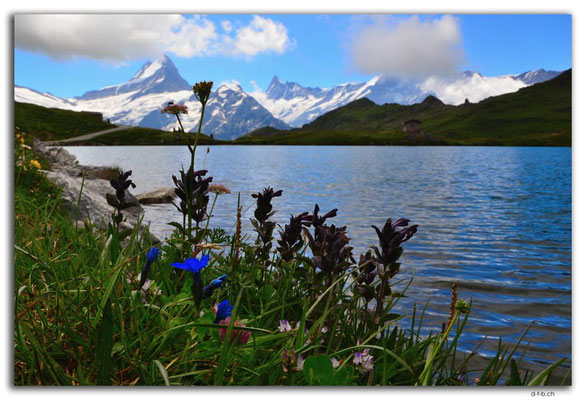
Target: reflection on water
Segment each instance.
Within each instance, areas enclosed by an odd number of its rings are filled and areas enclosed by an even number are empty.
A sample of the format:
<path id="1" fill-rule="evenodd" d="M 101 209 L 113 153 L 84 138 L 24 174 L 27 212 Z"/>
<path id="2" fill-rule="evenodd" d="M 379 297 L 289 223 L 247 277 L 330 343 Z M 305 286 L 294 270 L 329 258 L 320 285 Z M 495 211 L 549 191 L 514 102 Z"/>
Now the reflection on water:
<path id="1" fill-rule="evenodd" d="M 254 211 L 252 194 L 269 185 L 284 190 L 283 196 L 273 200 L 279 223 L 286 223 L 289 215 L 312 210 L 316 202 L 323 211 L 339 208 L 336 224 L 346 225 L 357 253 L 376 243 L 376 234 L 370 225 L 382 225 L 387 218 L 407 218 L 420 225 L 419 232 L 406 244 L 401 277 L 409 279 L 413 273 L 414 282 L 407 292 L 409 297 L 400 303 L 405 311 L 410 311 L 416 302 L 420 311 L 426 300 L 430 300 L 424 326 L 438 330 L 449 312 L 451 282 L 458 282 L 460 298 L 473 299 L 473 310 L 463 343 L 470 350 L 484 336 L 503 337 L 506 342 L 514 342 L 525 328 L 534 322 L 527 336 L 533 346 L 526 356 L 531 362 L 553 361 L 571 354 L 571 148 L 429 147 L 213 146 L 208 156 L 201 147 L 197 155 L 198 168 L 206 167 L 216 183 L 226 184 L 233 192 L 218 199 L 212 225 L 234 230 L 237 194 L 241 193 L 245 208 L 251 205 L 244 217 L 245 223 Z M 68 147 L 82 164 L 113 165 L 132 170 L 138 193 L 172 185 L 170 176 L 189 163 L 189 152 L 184 147 Z M 163 237 L 172 229 L 166 223 L 172 220 L 179 221 L 179 216 L 172 205 L 146 206 L 146 218 L 156 236 Z M 497 344 L 490 339 L 484 347 L 487 352 Z"/>

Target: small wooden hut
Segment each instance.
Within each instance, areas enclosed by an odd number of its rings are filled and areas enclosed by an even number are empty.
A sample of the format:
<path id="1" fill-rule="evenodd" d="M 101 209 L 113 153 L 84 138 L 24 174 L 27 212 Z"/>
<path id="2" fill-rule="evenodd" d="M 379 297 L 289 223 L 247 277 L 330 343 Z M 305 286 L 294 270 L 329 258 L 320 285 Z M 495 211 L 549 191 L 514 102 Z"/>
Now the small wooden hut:
<path id="1" fill-rule="evenodd" d="M 403 125 L 403 132 L 411 136 L 416 135 L 420 133 L 420 127 L 421 121 L 414 119 L 409 119 L 411 120 L 404 121 L 402 125 Z"/>

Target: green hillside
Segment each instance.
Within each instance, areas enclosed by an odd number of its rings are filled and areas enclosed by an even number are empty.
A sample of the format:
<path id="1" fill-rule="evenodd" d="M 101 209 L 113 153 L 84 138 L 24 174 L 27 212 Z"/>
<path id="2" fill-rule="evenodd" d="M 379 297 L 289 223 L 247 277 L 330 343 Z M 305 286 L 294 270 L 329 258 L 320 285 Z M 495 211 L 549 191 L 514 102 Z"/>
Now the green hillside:
<path id="1" fill-rule="evenodd" d="M 185 144 L 185 140 L 180 132 L 170 132 L 147 128 L 139 127 L 136 127 L 126 130 L 109 133 L 86 141 L 73 142 L 67 144 L 69 145 L 181 145 Z M 213 144 L 221 144 L 225 142 L 216 140 L 204 134 L 199 135 L 198 143 L 202 145 Z M 189 133 L 193 142 L 193 133 Z"/>
<path id="2" fill-rule="evenodd" d="M 86 112 L 78 112 L 53 108 L 48 108 L 27 103 L 14 102 L 15 126 L 19 127 L 30 136 L 35 137 L 43 141 L 57 141 L 96 132 L 115 127 L 116 125 L 103 122 L 97 115 Z M 185 141 L 181 134 L 142 127 L 134 127 L 126 130 L 109 133 L 89 140 L 66 143 L 71 146 L 80 145 L 183 145 Z M 225 142 L 212 139 L 204 134 L 200 134 L 199 144 L 217 144 Z"/>
<path id="3" fill-rule="evenodd" d="M 49 108 L 27 103 L 14 102 L 14 124 L 30 135 L 44 141 L 59 140 L 74 137 L 115 127 L 115 125 L 105 122 L 97 115 L 86 112 L 78 112 L 53 108 Z"/>
<path id="4" fill-rule="evenodd" d="M 474 104 L 469 103 L 456 106 L 446 105 L 431 95 L 421 103 L 407 106 L 396 104 L 377 105 L 365 97 L 323 115 L 301 128 L 284 131 L 268 128 L 261 128 L 235 141 L 242 144 L 298 144 L 303 145 L 316 144 L 357 145 L 361 144 L 394 145 L 482 145 L 571 146 L 571 69 L 551 80 L 522 89 L 517 92 L 489 98 Z M 402 131 L 402 122 L 411 119 L 421 120 L 420 130 L 430 136 L 426 139 L 424 135 L 412 140 Z"/>

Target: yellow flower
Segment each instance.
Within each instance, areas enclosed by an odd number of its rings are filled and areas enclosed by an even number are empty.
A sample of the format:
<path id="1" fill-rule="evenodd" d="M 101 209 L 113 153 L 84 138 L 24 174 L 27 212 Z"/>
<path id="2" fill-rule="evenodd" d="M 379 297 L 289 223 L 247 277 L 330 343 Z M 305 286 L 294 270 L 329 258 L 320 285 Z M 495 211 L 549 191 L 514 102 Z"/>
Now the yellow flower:
<path id="1" fill-rule="evenodd" d="M 31 160 L 30 162 L 32 166 L 38 169 L 41 169 L 41 164 L 36 160 Z"/>
<path id="2" fill-rule="evenodd" d="M 25 142 L 23 137 L 21 136 L 20 135 L 19 140 L 22 146 L 24 143 Z"/>

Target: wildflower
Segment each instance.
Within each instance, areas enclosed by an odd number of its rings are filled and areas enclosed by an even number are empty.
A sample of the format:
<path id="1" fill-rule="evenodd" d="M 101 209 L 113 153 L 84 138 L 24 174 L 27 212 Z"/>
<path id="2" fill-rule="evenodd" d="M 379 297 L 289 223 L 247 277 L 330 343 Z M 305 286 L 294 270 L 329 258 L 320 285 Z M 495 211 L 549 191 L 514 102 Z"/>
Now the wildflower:
<path id="1" fill-rule="evenodd" d="M 200 260 L 194 258 L 190 258 L 186 259 L 184 263 L 171 263 L 172 266 L 192 272 L 193 280 L 191 288 L 192 294 L 195 302 L 198 307 L 203 297 L 203 284 L 201 278 L 201 270 L 206 267 L 209 261 L 209 255 L 204 255 L 206 256 L 202 256 Z"/>
<path id="2" fill-rule="evenodd" d="M 292 330 L 292 328 L 290 324 L 287 320 L 280 320 L 279 323 L 279 332 L 288 332 Z"/>
<path id="3" fill-rule="evenodd" d="M 356 352 L 353 359 L 353 363 L 355 364 L 359 371 L 362 375 L 373 370 L 374 368 L 373 362 L 375 358 L 369 354 L 370 348 L 366 348 L 361 352 Z"/>
<path id="4" fill-rule="evenodd" d="M 418 225 L 406 226 L 411 222 L 403 217 L 393 222 L 389 217 L 381 230 L 373 225 L 379 239 L 380 250 L 376 245 L 373 249 L 376 255 L 376 259 L 382 266 L 383 273 L 381 279 L 385 280 L 391 278 L 399 272 L 400 264 L 398 260 L 403 251 L 402 244 L 410 239 L 417 231 Z M 400 230 L 397 230 L 398 227 L 406 227 Z"/>
<path id="5" fill-rule="evenodd" d="M 300 354 L 297 358 L 296 365 L 296 369 L 299 370 L 303 370 L 304 364 L 304 357 L 301 355 Z"/>
<path id="6" fill-rule="evenodd" d="M 213 193 L 217 195 L 225 194 L 229 194 L 232 192 L 227 187 L 221 184 L 210 184 L 208 190 L 208 191 Z"/>
<path id="7" fill-rule="evenodd" d="M 339 367 L 341 363 L 340 362 L 340 361 L 333 357 L 331 359 L 332 365 L 334 369 Z"/>
<path id="8" fill-rule="evenodd" d="M 295 217 L 291 215 L 289 224 L 285 225 L 284 230 L 280 232 L 280 240 L 276 241 L 279 245 L 277 249 L 280 253 L 284 261 L 289 261 L 293 258 L 294 254 L 302 248 L 304 243 L 301 235 L 303 226 L 302 223 L 311 219 L 308 212 L 305 212 Z"/>
<path id="9" fill-rule="evenodd" d="M 455 310 L 459 311 L 462 313 L 467 313 L 469 308 L 469 304 L 464 300 L 459 299 L 455 304 Z"/>
<path id="10" fill-rule="evenodd" d="M 254 213 L 256 220 L 250 219 L 254 229 L 258 234 L 257 241 L 258 244 L 262 243 L 258 250 L 258 255 L 267 260 L 272 242 L 273 231 L 276 225 L 276 221 L 269 221 L 268 219 L 276 212 L 272 210 L 271 200 L 275 197 L 278 197 L 282 195 L 282 190 L 274 191 L 271 187 L 267 187 L 263 191 L 256 194 L 252 194 L 252 197 L 257 199 L 257 207 Z"/>
<path id="11" fill-rule="evenodd" d="M 320 217 L 318 213 L 320 209 L 317 203 L 316 205 L 315 203 L 314 212 L 309 220 L 310 222 L 304 222 L 304 225 L 309 226 L 318 227 L 323 226 L 328 218 L 331 218 L 337 216 L 337 213 L 338 209 L 333 209 L 324 215 Z"/>
<path id="12" fill-rule="evenodd" d="M 128 179 L 133 172 L 130 170 L 125 172 L 119 172 L 117 178 L 110 180 L 110 184 L 116 191 L 115 195 L 110 193 L 106 193 L 106 199 L 108 204 L 116 209 L 117 213 L 116 212 L 112 215 L 113 221 L 117 227 L 123 218 L 121 211 L 137 204 L 136 203 L 127 201 L 125 198 L 126 190 L 130 187 L 136 188 L 136 186 L 131 179 Z"/>
<path id="13" fill-rule="evenodd" d="M 229 275 L 225 274 L 217 278 L 211 282 L 211 283 L 204 287 L 203 292 L 203 297 L 205 298 L 210 297 L 215 289 L 219 288 L 223 287 L 222 286 L 225 282 L 228 276 Z"/>
<path id="14" fill-rule="evenodd" d="M 282 368 L 283 372 L 287 373 L 288 372 L 295 369 L 296 365 L 295 349 L 291 349 L 290 351 L 286 349 L 284 349 L 281 359 L 282 359 Z"/>
<path id="15" fill-rule="evenodd" d="M 213 84 L 213 81 L 203 81 L 196 83 L 193 87 L 193 91 L 196 98 L 202 105 L 206 104 L 209 98 Z"/>
<path id="16" fill-rule="evenodd" d="M 229 300 L 224 300 L 217 305 L 216 316 L 214 323 L 217 323 L 216 324 L 230 316 L 231 316 L 231 311 L 233 310 L 234 306 L 230 305 Z"/>
<path id="17" fill-rule="evenodd" d="M 235 329 L 232 330 L 231 339 L 232 343 L 236 342 L 238 345 L 242 345 L 248 343 L 251 335 L 250 331 Z M 223 341 L 227 332 L 227 328 L 220 328 L 220 336 Z M 228 326 L 230 323 L 230 315 L 227 318 L 220 322 L 220 325 L 224 325 Z M 239 321 L 235 321 L 233 326 L 242 327 L 246 327 Z"/>
<path id="18" fill-rule="evenodd" d="M 144 267 L 141 273 L 141 277 L 139 287 L 142 288 L 148 278 L 149 273 L 151 264 L 155 262 L 158 258 L 159 250 L 157 247 L 153 247 L 147 254 L 146 258 L 146 262 Z"/>
<path id="19" fill-rule="evenodd" d="M 133 277 L 129 270 L 127 272 L 126 282 L 129 284 L 139 283 L 139 288 L 142 302 L 146 304 L 146 297 L 150 292 L 156 296 L 161 296 L 162 292 L 156 284 L 154 285 L 151 284 L 151 279 L 145 278 L 144 282 L 140 283 L 142 281 L 143 277 L 142 273 L 140 273 L 135 277 Z"/>
<path id="20" fill-rule="evenodd" d="M 183 215 L 199 223 L 207 218 L 207 207 L 209 200 L 208 192 L 210 183 L 213 179 L 213 177 L 202 178 L 207 174 L 207 170 L 202 170 L 194 171 L 190 167 L 186 173 L 182 168 L 179 179 L 173 175 L 172 178 L 175 185 L 175 193 L 180 200 L 179 205 L 173 204 Z"/>
<path id="21" fill-rule="evenodd" d="M 36 160 L 31 160 L 30 162 L 32 166 L 36 168 L 37 169 L 41 169 L 41 164 Z"/>
<path id="22" fill-rule="evenodd" d="M 159 254 L 159 250 L 157 247 L 153 247 L 147 254 L 147 262 L 152 264 L 153 263 L 157 260 Z"/>
<path id="23" fill-rule="evenodd" d="M 252 197 L 257 199 L 257 208 L 254 213 L 255 217 L 261 224 L 263 223 L 275 213 L 271 212 L 272 208 L 271 200 L 275 197 L 281 196 L 283 191 L 281 190 L 275 191 L 270 187 L 266 187 L 263 191 L 256 194 L 251 194 Z"/>
<path id="24" fill-rule="evenodd" d="M 188 114 L 188 110 L 187 106 L 183 105 L 174 104 L 173 102 L 169 102 L 167 106 L 160 110 L 161 113 L 166 113 L 175 115 L 184 114 Z"/>
<path id="25" fill-rule="evenodd" d="M 199 260 L 195 258 L 190 258 L 186 259 L 184 263 L 172 263 L 171 265 L 177 268 L 183 269 L 191 272 L 195 275 L 197 273 L 199 281 L 201 279 L 199 274 L 204 267 L 206 267 L 209 261 L 209 255 L 204 255 Z"/>
<path id="26" fill-rule="evenodd" d="M 20 136 L 19 137 L 19 141 L 21 145 L 24 145 L 25 142 L 24 137 Z"/>

